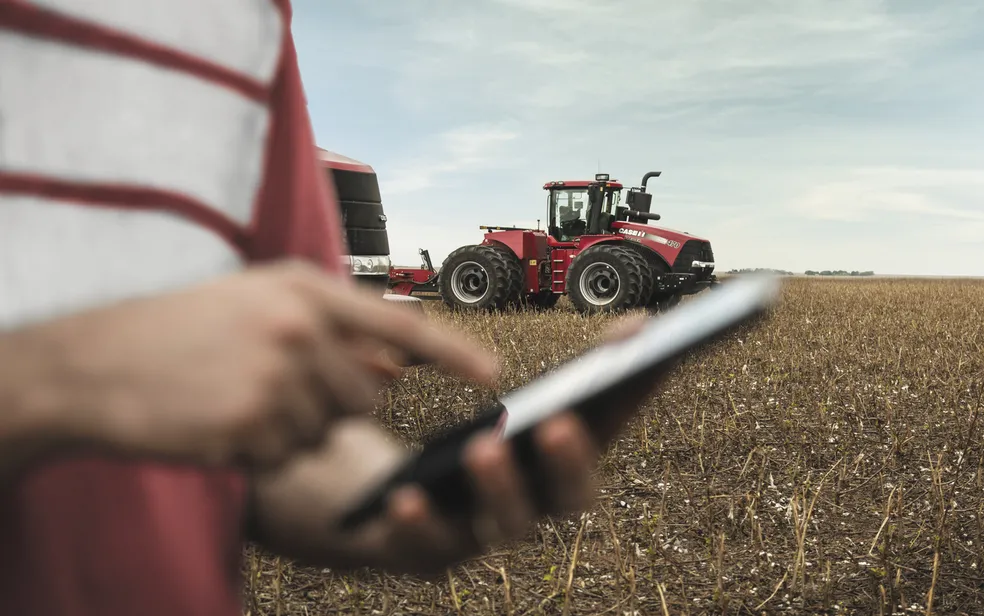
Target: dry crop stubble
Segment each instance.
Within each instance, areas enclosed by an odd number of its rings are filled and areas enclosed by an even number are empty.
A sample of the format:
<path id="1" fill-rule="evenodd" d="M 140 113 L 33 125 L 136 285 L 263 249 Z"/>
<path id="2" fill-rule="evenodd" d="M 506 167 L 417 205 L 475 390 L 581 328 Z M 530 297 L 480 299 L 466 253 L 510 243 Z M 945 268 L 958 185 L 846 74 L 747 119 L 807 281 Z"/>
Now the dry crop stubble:
<path id="1" fill-rule="evenodd" d="M 981 444 L 984 385 L 984 281 L 954 280 L 790 278 L 778 311 L 763 327 L 738 332 L 679 368 L 602 460 L 597 505 L 585 515 L 544 520 L 522 541 L 455 568 L 439 583 L 367 572 L 344 575 L 278 560 L 251 547 L 245 552 L 246 606 L 254 614 L 646 614 L 765 613 L 952 614 L 984 612 L 984 451 Z M 515 387 L 599 341 L 615 317 L 580 317 L 563 300 L 554 312 L 463 316 L 429 304 L 431 318 L 466 329 L 499 355 L 505 367 L 497 391 Z M 494 394 L 424 367 L 391 385 L 377 415 L 407 442 L 463 418 Z"/>

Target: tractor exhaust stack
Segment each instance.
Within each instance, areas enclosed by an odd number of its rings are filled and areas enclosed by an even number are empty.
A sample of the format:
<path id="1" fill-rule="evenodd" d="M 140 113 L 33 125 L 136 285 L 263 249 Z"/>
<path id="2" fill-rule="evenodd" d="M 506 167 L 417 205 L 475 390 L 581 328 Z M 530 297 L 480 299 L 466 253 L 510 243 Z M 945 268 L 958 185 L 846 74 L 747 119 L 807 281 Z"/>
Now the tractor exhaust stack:
<path id="1" fill-rule="evenodd" d="M 648 180 L 653 177 L 658 177 L 661 175 L 661 171 L 652 171 L 647 173 L 642 177 L 641 184 L 641 188 L 644 192 L 647 187 Z"/>
<path id="2" fill-rule="evenodd" d="M 661 171 L 649 171 L 642 178 L 640 188 L 631 188 L 627 196 L 626 201 L 628 220 L 632 222 L 645 222 L 648 220 L 659 220 L 659 216 L 655 214 L 650 213 L 652 199 L 652 195 L 646 191 L 648 180 L 654 177 L 660 177 Z"/>

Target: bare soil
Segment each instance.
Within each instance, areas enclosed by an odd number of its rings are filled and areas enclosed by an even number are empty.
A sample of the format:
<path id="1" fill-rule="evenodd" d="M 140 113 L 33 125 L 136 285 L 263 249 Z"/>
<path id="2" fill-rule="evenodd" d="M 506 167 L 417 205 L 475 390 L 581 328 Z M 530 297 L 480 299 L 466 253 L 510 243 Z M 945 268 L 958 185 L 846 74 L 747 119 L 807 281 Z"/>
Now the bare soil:
<path id="1" fill-rule="evenodd" d="M 253 614 L 818 614 L 984 614 L 984 449 L 981 442 L 984 378 L 984 280 L 790 279 L 778 312 L 762 327 L 737 333 L 703 355 L 687 360 L 602 460 L 597 505 L 583 516 L 543 520 L 524 540 L 457 567 L 438 582 L 366 572 L 350 575 L 296 565 L 248 547 L 244 564 L 246 608 Z M 466 329 L 501 356 L 506 369 L 498 390 L 510 389 L 592 345 L 615 318 L 577 316 L 563 300 L 554 312 L 463 316 L 429 304 L 430 317 Z M 428 368 L 412 370 L 390 387 L 378 417 L 408 442 L 464 418 L 491 394 Z"/>

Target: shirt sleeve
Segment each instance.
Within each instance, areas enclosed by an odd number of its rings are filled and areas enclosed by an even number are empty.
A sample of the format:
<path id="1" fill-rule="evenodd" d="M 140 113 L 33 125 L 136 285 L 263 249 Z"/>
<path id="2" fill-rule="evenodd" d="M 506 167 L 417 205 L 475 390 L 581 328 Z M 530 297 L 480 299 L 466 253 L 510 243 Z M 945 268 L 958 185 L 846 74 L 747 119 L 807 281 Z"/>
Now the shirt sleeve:
<path id="1" fill-rule="evenodd" d="M 273 88 L 270 104 L 270 125 L 266 152 L 264 181 L 259 196 L 251 231 L 250 255 L 251 261 L 265 261 L 289 257 L 306 259 L 332 273 L 344 273 L 341 258 L 347 251 L 335 189 L 329 173 L 322 169 L 316 158 L 316 147 L 297 60 L 296 50 L 289 26 L 285 28 L 285 38 L 279 73 Z"/>

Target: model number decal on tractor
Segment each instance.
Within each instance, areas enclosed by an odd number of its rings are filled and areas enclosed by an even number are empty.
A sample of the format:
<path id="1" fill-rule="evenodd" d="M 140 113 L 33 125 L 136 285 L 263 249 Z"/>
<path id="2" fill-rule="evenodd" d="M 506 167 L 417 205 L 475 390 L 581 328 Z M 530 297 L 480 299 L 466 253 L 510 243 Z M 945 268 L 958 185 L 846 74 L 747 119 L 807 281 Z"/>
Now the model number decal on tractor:
<path id="1" fill-rule="evenodd" d="M 626 228 L 620 228 L 618 233 L 628 236 L 642 238 L 648 238 L 668 246 L 672 248 L 677 249 L 681 247 L 681 243 L 653 234 L 644 232 L 639 230 Z"/>

